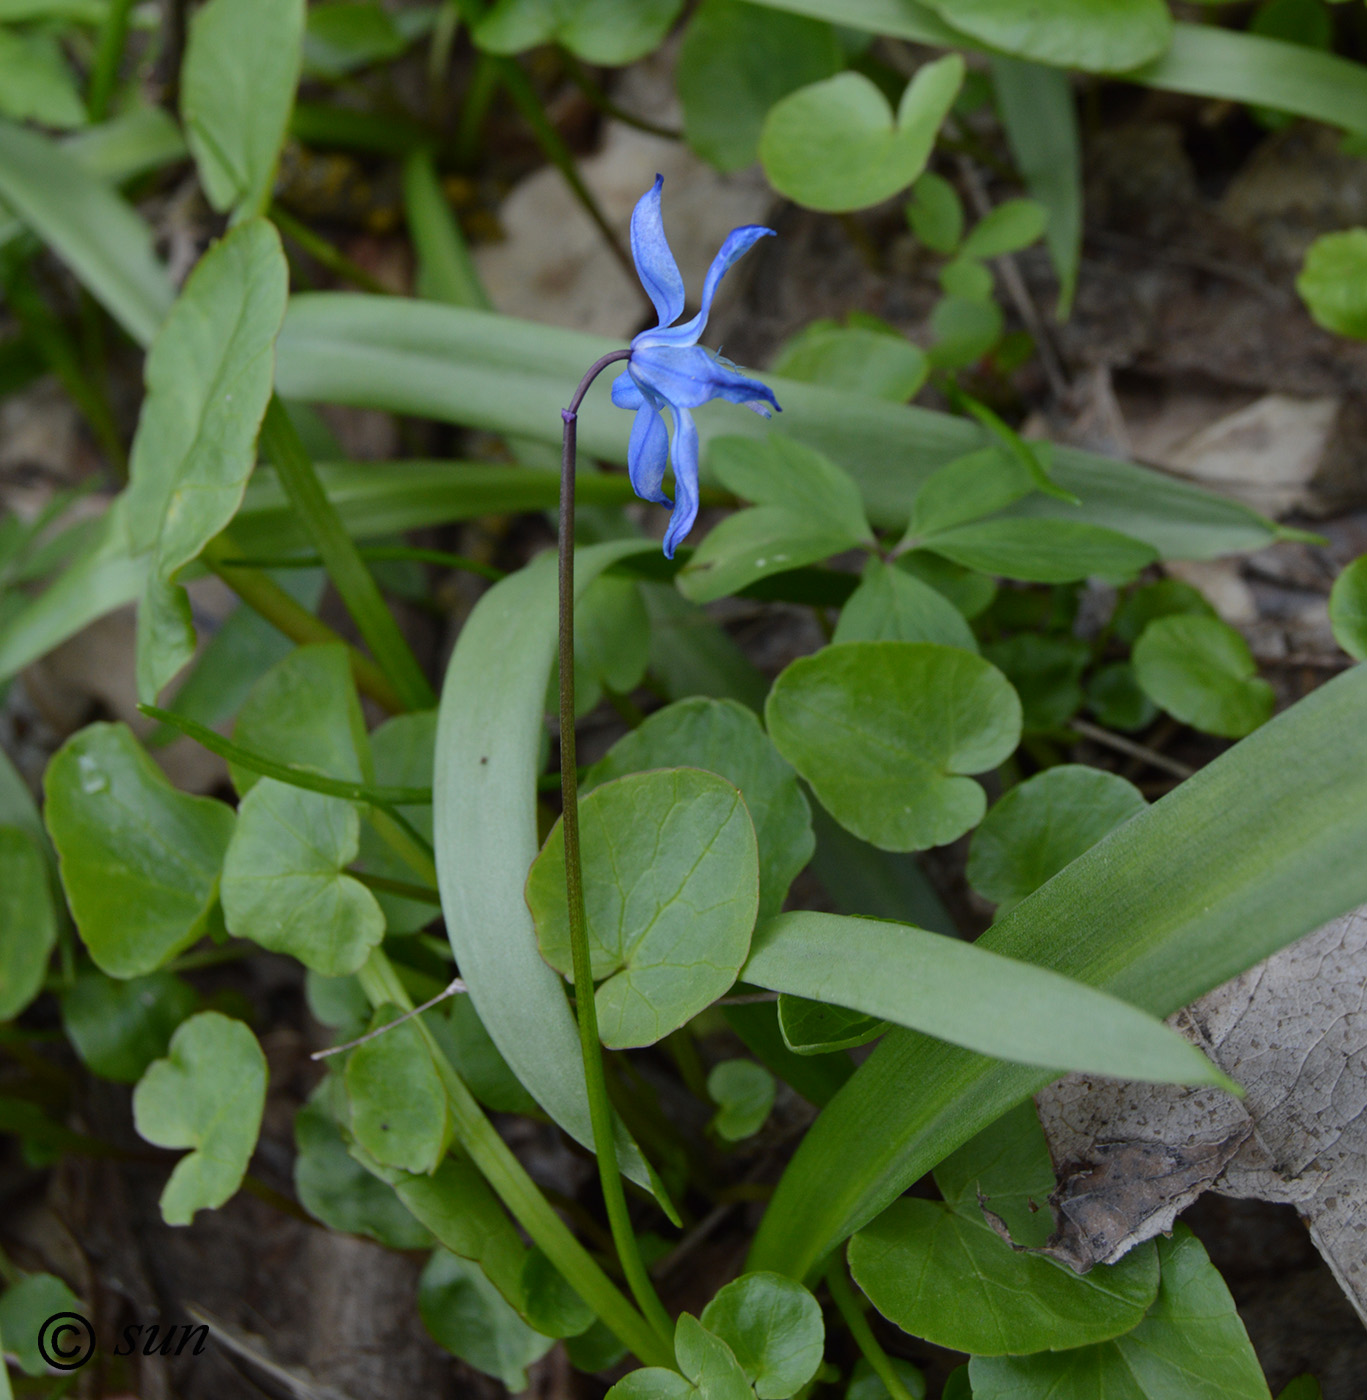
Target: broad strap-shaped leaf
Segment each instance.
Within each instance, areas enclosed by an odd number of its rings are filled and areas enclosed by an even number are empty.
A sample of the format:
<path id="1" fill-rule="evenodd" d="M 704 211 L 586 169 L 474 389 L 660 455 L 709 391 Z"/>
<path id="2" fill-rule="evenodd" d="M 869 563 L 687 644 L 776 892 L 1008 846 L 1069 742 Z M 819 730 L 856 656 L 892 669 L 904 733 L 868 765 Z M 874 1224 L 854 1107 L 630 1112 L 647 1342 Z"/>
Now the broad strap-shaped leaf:
<path id="1" fill-rule="evenodd" d="M 357 971 L 385 935 L 384 916 L 372 892 L 343 870 L 359 853 L 360 818 L 354 805 L 343 800 L 263 777 L 246 795 L 239 806 L 237 825 L 224 860 L 222 890 L 224 915 L 229 931 L 274 951 L 288 953 L 323 975 L 338 976 Z"/>
<path id="2" fill-rule="evenodd" d="M 1041 967 L 990 952 L 982 946 L 899 923 L 815 912 L 796 912 L 780 915 L 757 928 L 742 979 L 772 990 L 844 1006 L 999 1058 L 1057 1068 L 1076 1067 L 1111 1076 L 1180 1083 L 1230 1084 L 1205 1056 L 1150 1014 L 1109 995 Z"/>
<path id="3" fill-rule="evenodd" d="M 693 1017 L 730 988 L 748 952 L 758 906 L 759 864 L 754 828 L 739 790 L 718 775 L 690 767 L 631 774 L 594 788 L 580 806 L 584 896 L 599 1029 L 603 1044 L 618 1049 L 655 1043 Z M 526 892 L 543 958 L 568 978 L 572 972 L 563 824 L 557 822 L 529 873 Z"/>
<path id="4" fill-rule="evenodd" d="M 1159 557 L 1149 544 L 1120 532 L 1079 521 L 1005 517 L 960 525 L 925 536 L 920 546 L 968 567 L 993 575 L 1041 583 L 1061 583 L 1097 576 L 1116 583 L 1130 579 Z"/>
<path id="5" fill-rule="evenodd" d="M 1327 683 L 1105 838 L 1000 920 L 975 946 L 1050 968 L 1164 1016 L 1367 898 L 1367 872 L 1359 857 L 1367 841 L 1367 736 L 1359 721 L 1367 700 L 1367 668 L 1356 668 Z M 750 1263 L 801 1277 L 952 1150 L 1051 1078 L 1050 1072 L 1005 1065 L 912 1033 L 887 1035 L 808 1132 L 763 1220 Z"/>
<path id="6" fill-rule="evenodd" d="M 184 592 L 175 582 L 182 569 L 228 524 L 239 507 L 255 461 L 255 440 L 273 387 L 275 339 L 284 316 L 289 274 L 277 233 L 269 222 L 257 218 L 232 231 L 200 260 L 158 334 L 145 365 L 147 389 L 132 450 L 127 515 L 133 551 L 153 551 L 154 560 L 141 610 L 138 638 L 139 694 L 149 703 L 193 653 L 194 633 Z"/>
<path id="7" fill-rule="evenodd" d="M 1151 61 L 1164 52 L 1173 37 L 1173 20 L 1163 0 L 1041 0 L 1025 9 L 1011 0 L 924 0 L 942 19 L 992 50 L 1038 62 L 1096 72 L 1121 72 Z"/>
<path id="8" fill-rule="evenodd" d="M 524 436 L 558 447 L 566 385 L 576 382 L 588 362 L 621 347 L 612 340 L 465 308 L 385 297 L 324 293 L 293 296 L 277 349 L 277 389 L 286 398 L 368 406 Z M 889 529 L 903 528 L 917 487 L 932 470 L 985 444 L 984 432 L 974 421 L 825 387 L 763 376 L 779 397 L 784 435 L 824 453 L 856 480 L 872 523 Z M 1168 557 L 1205 557 L 1263 546 L 1275 538 L 1276 529 L 1249 509 L 1158 473 L 1067 447 L 1053 451 L 1055 483 L 1082 499 L 1077 508 L 1039 495 L 1012 508 L 1015 513 L 1067 517 L 1105 526 L 1146 541 Z M 631 417 L 611 405 L 606 378 L 599 380 L 579 414 L 580 452 L 625 466 Z M 738 406 L 714 402 L 697 412 L 701 442 L 725 435 L 764 437 L 769 430 L 762 420 Z M 369 516 L 374 518 L 382 488 L 373 469 L 365 470 Z M 450 490 L 452 473 L 443 466 L 438 473 Z"/>
<path id="9" fill-rule="evenodd" d="M 208 0 L 191 20 L 181 78 L 181 115 L 206 195 L 216 211 L 234 209 L 239 217 L 266 212 L 279 153 L 284 141 L 299 76 L 306 0 Z"/>
<path id="10" fill-rule="evenodd" d="M 58 854 L 62 883 L 78 929 L 97 966 L 113 977 L 130 977 L 154 971 L 200 936 L 218 892 L 219 875 L 235 822 L 233 810 L 218 801 L 176 791 L 125 725 L 100 723 L 79 731 L 54 755 L 45 774 L 45 820 Z"/>
<path id="11" fill-rule="evenodd" d="M 150 345 L 176 294 L 154 251 L 152 231 L 139 214 L 77 157 L 41 133 L 0 120 L 0 199 L 69 266 L 78 279 L 140 345 Z"/>
<path id="12" fill-rule="evenodd" d="M 850 70 L 800 89 L 777 102 L 765 119 L 760 141 L 760 158 L 772 186 L 785 196 L 809 208 L 831 212 L 864 208 L 894 196 L 922 174 L 940 126 L 961 87 L 964 71 L 962 56 L 952 54 L 923 65 L 908 84 L 894 114 L 885 96 L 869 78 Z"/>
<path id="13" fill-rule="evenodd" d="M 884 850 L 918 850 L 952 841 L 975 825 L 987 807 L 983 789 L 970 775 L 995 767 L 1012 753 L 1020 736 L 1020 703 L 1005 677 L 985 660 L 964 650 L 929 643 L 857 642 L 828 647 L 793 663 L 777 678 L 766 704 L 766 723 L 777 748 L 811 786 L 824 807 L 852 833 Z"/>
<path id="14" fill-rule="evenodd" d="M 217 1209 L 238 1190 L 255 1146 L 264 1108 L 267 1076 L 266 1058 L 250 1029 L 240 1021 L 207 1010 L 184 1022 L 171 1039 L 168 1056 L 150 1066 L 133 1095 L 134 1122 L 140 1136 L 157 1147 L 194 1149 L 178 1162 L 160 1198 L 161 1213 L 169 1225 L 190 1224 L 197 1209 Z"/>
<path id="15" fill-rule="evenodd" d="M 581 793 L 626 774 L 661 768 L 694 767 L 718 774 L 739 789 L 755 828 L 760 860 L 760 918 L 778 913 L 793 881 L 810 860 L 814 847 L 810 810 L 791 766 L 780 756 L 750 710 L 732 700 L 713 700 L 699 696 L 664 707 L 620 739 L 581 781 Z"/>
<path id="16" fill-rule="evenodd" d="M 1229 1291 L 1197 1238 L 1179 1222 L 1171 1238 L 1156 1242 L 1162 1278 L 1156 1303 L 1136 1328 L 1111 1341 L 1081 1349 L 1028 1356 L 976 1357 L 969 1363 L 974 1400 L 1044 1400 L 1065 1395 L 1071 1400 L 1239 1400 L 1270 1400 L 1270 1392 Z"/>
<path id="17" fill-rule="evenodd" d="M 546 557 L 501 582 L 483 596 L 464 625 L 449 664 L 439 712 L 434 798 L 436 864 L 447 932 L 476 1011 L 510 1068 L 551 1117 L 583 1145 L 593 1142 L 576 1025 L 559 975 L 542 960 L 523 893 L 528 871 L 538 851 L 535 782 L 538 771 L 543 700 L 557 641 L 555 560 Z M 577 550 L 576 591 L 613 563 L 655 547 L 632 541 Z M 638 1148 L 620 1131 L 619 1159 L 629 1177 L 650 1190 L 651 1177 Z"/>

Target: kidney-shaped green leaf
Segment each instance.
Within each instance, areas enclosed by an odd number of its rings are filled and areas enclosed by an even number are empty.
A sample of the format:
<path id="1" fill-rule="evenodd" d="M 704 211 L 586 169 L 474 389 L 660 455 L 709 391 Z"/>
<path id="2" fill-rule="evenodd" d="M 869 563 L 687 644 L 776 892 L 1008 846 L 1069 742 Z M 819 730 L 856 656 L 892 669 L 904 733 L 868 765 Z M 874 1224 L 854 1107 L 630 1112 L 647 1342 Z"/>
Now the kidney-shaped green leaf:
<path id="1" fill-rule="evenodd" d="M 1244 638 L 1233 628 L 1217 618 L 1181 615 L 1160 618 L 1147 626 L 1133 649 L 1133 667 L 1141 688 L 1157 704 L 1183 722 L 1208 733 L 1230 738 L 1241 738 L 1270 719 L 1276 699 L 1270 685 L 1257 676 L 1257 665 Z"/>
<path id="2" fill-rule="evenodd" d="M 346 801 L 264 778 L 241 801 L 237 826 L 224 861 L 222 896 L 228 930 L 272 950 L 292 954 L 314 971 L 333 977 L 355 972 L 384 937 L 384 916 L 373 894 L 342 869 L 358 856 L 360 823 L 355 807 Z"/>
<path id="3" fill-rule="evenodd" d="M 1330 597 L 1329 608 L 1330 619 L 1335 638 L 1344 651 L 1358 660 L 1367 660 L 1367 555 L 1362 555 L 1344 570 L 1335 581 Z"/>
<path id="4" fill-rule="evenodd" d="M 754 828 L 739 790 L 714 773 L 679 768 L 630 775 L 595 788 L 580 808 L 585 901 L 599 1025 L 604 1044 L 616 1049 L 653 1043 L 697 1014 L 731 986 L 747 952 L 758 906 L 758 854 Z M 527 896 L 545 961 L 567 976 L 572 972 L 567 906 L 563 825 L 558 822 L 528 875 Z"/>
<path id="5" fill-rule="evenodd" d="M 1179 1222 L 1171 1238 L 1156 1242 L 1161 1275 L 1157 1300 L 1136 1328 L 1101 1345 L 1025 1356 L 976 1357 L 969 1363 L 974 1400 L 1045 1400 L 1066 1395 L 1069 1400 L 1270 1400 L 1270 1391 L 1226 1285 L 1194 1235 Z"/>
<path id="6" fill-rule="evenodd" d="M 415 1173 L 430 1173 L 444 1156 L 448 1132 L 445 1094 L 430 1053 L 414 1021 L 401 1021 L 350 1052 L 344 1072 L 353 1132 L 359 1145 L 379 1163 Z M 378 1008 L 372 1020 L 371 1031 L 397 1021 L 402 1011 L 388 1004 Z"/>
<path id="7" fill-rule="evenodd" d="M 0 941 L 0 1022 L 12 1019 L 30 1003 L 40 990 L 57 934 L 57 926 L 46 858 L 34 837 L 16 826 L 0 826 L 0 928 L 5 932 Z"/>
<path id="8" fill-rule="evenodd" d="M 901 1199 L 853 1238 L 848 1249 L 851 1272 L 879 1311 L 904 1330 L 936 1344 L 985 1356 L 1079 1347 L 1116 1336 L 1136 1326 L 1156 1297 L 1160 1273 L 1152 1244 L 1133 1250 L 1116 1266 L 1099 1266 L 1083 1276 L 1049 1257 L 1014 1250 L 986 1220 L 984 1207 L 1004 1220 L 1018 1244 L 1042 1244 L 1053 1220 L 1046 1204 L 1056 1184 L 1047 1146 L 1032 1103 L 1026 1103 L 975 1137 L 942 1163 L 934 1175 L 944 1200 Z M 1036 1228 L 1023 1239 L 1017 1222 Z"/>
<path id="9" fill-rule="evenodd" d="M 774 1077 L 764 1066 L 748 1059 L 738 1058 L 717 1062 L 709 1072 L 706 1084 L 709 1097 L 718 1105 L 718 1112 L 714 1115 L 711 1126 L 725 1141 L 738 1141 L 756 1134 L 766 1121 L 774 1101 L 777 1086 Z"/>
<path id="10" fill-rule="evenodd" d="M 1148 1012 L 1047 969 L 1005 957 L 959 939 L 884 920 L 803 911 L 784 914 L 759 926 L 742 972 L 743 980 L 776 991 L 846 1007 L 1006 1060 L 1160 1082 L 1219 1084 L 1230 1088 L 1230 1081 L 1195 1047 Z"/>
<path id="11" fill-rule="evenodd" d="M 755 827 L 760 863 L 760 918 L 778 913 L 793 880 L 811 858 L 815 844 L 808 805 L 790 765 L 779 755 L 752 712 L 734 701 L 694 697 L 660 709 L 620 740 L 585 776 L 581 792 L 633 772 L 676 767 L 696 767 L 719 775 L 739 789 Z"/>
<path id="12" fill-rule="evenodd" d="M 926 0 L 930 7 L 956 28 L 1000 52 L 1046 64 L 1098 72 L 1116 72 L 1134 68 L 1161 56 L 1173 39 L 1173 20 L 1164 0 L 1032 0 L 1028 5 L 1015 0 Z"/>
<path id="13" fill-rule="evenodd" d="M 810 1292 L 799 1283 L 773 1272 L 746 1273 L 723 1287 L 705 1307 L 700 1318 L 702 1325 L 729 1345 L 760 1400 L 786 1400 L 810 1381 L 821 1361 L 824 1347 L 824 1326 L 820 1307 Z"/>
<path id="14" fill-rule="evenodd" d="M 501 54 L 513 54 L 538 45 L 557 42 L 591 64 L 622 65 L 644 56 L 659 45 L 682 7 L 682 0 L 498 0 L 474 26 L 475 41 L 482 49 Z"/>
<path id="15" fill-rule="evenodd" d="M 1367 340 L 1367 228 L 1356 228 L 1321 236 L 1309 248 L 1296 287 L 1314 318 L 1322 327 L 1341 335 Z"/>
<path id="16" fill-rule="evenodd" d="M 963 58 L 953 53 L 921 67 L 904 92 L 895 116 L 879 87 L 860 73 L 846 72 L 797 90 L 779 101 L 766 117 L 760 141 L 760 157 L 770 182 L 780 193 L 807 207 L 832 213 L 863 208 L 893 197 L 922 174 L 942 122 L 959 91 L 964 72 Z"/>
<path id="17" fill-rule="evenodd" d="M 1010 790 L 988 813 L 974 835 L 966 875 L 974 889 L 1005 912 L 1114 829 L 1147 806 L 1143 795 L 1120 775 L 1080 765 L 1062 765 L 1046 770 Z"/>
<path id="18" fill-rule="evenodd" d="M 159 1201 L 167 1224 L 189 1224 L 198 1208 L 214 1209 L 225 1203 L 238 1189 L 255 1145 L 264 1109 L 267 1074 L 266 1058 L 250 1029 L 241 1022 L 209 1010 L 184 1021 L 171 1039 L 168 1057 L 151 1064 L 133 1094 L 134 1123 L 140 1136 L 157 1147 L 194 1149 L 177 1163 Z"/>
<path id="19" fill-rule="evenodd" d="M 45 774 L 45 819 L 59 858 L 62 881 L 77 927 L 97 966 L 113 977 L 130 977 L 153 971 L 200 936 L 218 891 L 219 874 L 235 823 L 231 809 L 216 800 L 186 795 L 175 790 L 125 725 L 100 723 L 78 732 L 55 754 Z"/>
<path id="20" fill-rule="evenodd" d="M 79 973 L 74 984 L 61 997 L 62 1026 L 84 1063 L 99 1076 L 120 1082 L 136 1083 L 153 1061 L 165 1055 L 172 1033 L 194 1010 L 199 1000 L 191 986 L 170 972 L 163 971 L 125 980 L 110 979 L 94 969 Z"/>
<path id="21" fill-rule="evenodd" d="M 1009 683 L 992 665 L 967 651 L 930 643 L 858 642 L 829 647 L 793 663 L 777 678 L 766 704 L 766 723 L 777 748 L 807 781 L 830 814 L 858 837 L 888 851 L 918 850 L 952 841 L 976 824 L 987 807 L 983 788 L 968 775 L 988 770 L 1006 760 L 1021 735 L 1021 705 Z"/>

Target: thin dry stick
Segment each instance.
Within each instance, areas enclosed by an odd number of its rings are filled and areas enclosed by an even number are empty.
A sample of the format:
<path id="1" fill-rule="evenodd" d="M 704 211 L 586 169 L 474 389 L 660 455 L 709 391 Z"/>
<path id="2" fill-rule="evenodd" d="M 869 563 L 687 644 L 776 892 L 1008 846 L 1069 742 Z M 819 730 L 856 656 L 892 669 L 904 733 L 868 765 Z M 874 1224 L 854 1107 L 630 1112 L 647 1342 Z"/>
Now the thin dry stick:
<path id="1" fill-rule="evenodd" d="M 347 1051 L 372 1040 L 430 1009 L 450 997 L 467 992 L 467 987 L 462 978 L 457 977 L 440 993 L 392 1021 L 355 1039 L 311 1054 L 310 1058 L 315 1061 Z"/>
<path id="2" fill-rule="evenodd" d="M 1006 254 L 993 259 L 1007 292 L 1035 342 L 1041 365 L 1049 382 L 1051 391 L 1056 401 L 1065 402 L 1070 394 L 1070 384 L 1048 330 L 1025 283 L 1013 255 Z M 980 219 L 992 211 L 992 204 L 977 168 L 969 157 L 960 155 L 957 161 L 963 180 L 976 214 Z"/>
<path id="3" fill-rule="evenodd" d="M 1118 735 L 1078 717 L 1069 722 L 1071 730 L 1081 736 L 1133 758 L 1138 759 L 1181 779 L 1191 778 L 1196 770 L 1149 747 Z"/>

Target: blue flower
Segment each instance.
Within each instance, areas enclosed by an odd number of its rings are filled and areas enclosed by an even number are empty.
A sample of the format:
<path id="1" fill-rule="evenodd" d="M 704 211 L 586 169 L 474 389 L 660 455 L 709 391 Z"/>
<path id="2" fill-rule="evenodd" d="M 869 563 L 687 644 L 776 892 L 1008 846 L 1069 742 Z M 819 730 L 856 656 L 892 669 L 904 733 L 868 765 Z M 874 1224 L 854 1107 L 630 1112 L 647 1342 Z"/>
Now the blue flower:
<path id="1" fill-rule="evenodd" d="M 657 174 L 653 187 L 638 201 L 631 220 L 631 247 L 638 275 L 659 316 L 659 325 L 634 337 L 627 369 L 612 383 L 612 403 L 636 412 L 629 443 L 628 464 L 632 487 L 641 499 L 666 505 L 672 504 L 661 488 L 666 466 L 672 459 L 676 496 L 662 548 L 669 559 L 693 525 L 698 509 L 698 437 L 691 410 L 715 398 L 743 404 L 766 417 L 779 406 L 771 389 L 739 372 L 732 363 L 697 343 L 706 325 L 713 297 L 725 271 L 758 240 L 775 230 L 755 225 L 738 227 L 730 233 L 707 271 L 699 313 L 687 322 L 675 326 L 685 307 L 684 283 L 665 236 L 660 209 L 663 178 Z M 672 420 L 672 442 L 662 413 L 667 408 Z"/>

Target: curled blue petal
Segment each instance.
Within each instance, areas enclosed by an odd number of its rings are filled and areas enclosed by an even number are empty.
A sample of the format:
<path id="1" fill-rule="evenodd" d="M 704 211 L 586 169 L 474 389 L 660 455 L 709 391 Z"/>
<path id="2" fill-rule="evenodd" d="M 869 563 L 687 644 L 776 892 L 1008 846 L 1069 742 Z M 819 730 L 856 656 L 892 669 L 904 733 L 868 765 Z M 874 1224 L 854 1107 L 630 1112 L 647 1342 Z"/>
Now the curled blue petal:
<path id="1" fill-rule="evenodd" d="M 661 212 L 662 175 L 657 175 L 653 186 L 638 202 L 633 212 L 630 227 L 630 242 L 637 273 L 658 314 L 660 327 L 667 327 L 683 313 L 685 302 L 685 290 L 683 280 L 665 235 Z"/>
<path id="2" fill-rule="evenodd" d="M 613 382 L 611 388 L 611 399 L 613 404 L 620 408 L 631 410 L 639 410 L 645 402 L 643 394 L 632 378 L 630 371 L 624 371 Z"/>
<path id="3" fill-rule="evenodd" d="M 628 467 L 631 484 L 637 496 L 644 500 L 669 506 L 670 501 L 663 491 L 663 479 L 669 455 L 669 441 L 664 419 L 652 405 L 643 402 L 634 419 L 628 449 Z"/>
<path id="4" fill-rule="evenodd" d="M 759 381 L 744 375 L 728 362 L 703 347 L 652 344 L 633 349 L 630 361 L 632 379 L 647 397 L 674 406 L 691 409 L 717 398 L 750 406 L 779 407 L 772 390 Z"/>
<path id="5" fill-rule="evenodd" d="M 675 499 L 670 521 L 663 543 L 663 553 L 672 560 L 676 549 L 692 528 L 699 507 L 698 466 L 698 434 L 691 414 L 686 408 L 671 405 L 674 422 L 674 432 L 671 453 L 675 479 Z"/>
<path id="6" fill-rule="evenodd" d="M 687 346 L 695 345 L 706 325 L 715 293 L 726 271 L 761 238 L 775 235 L 775 230 L 762 226 L 741 226 L 729 234 L 708 270 L 703 289 L 700 312 L 688 321 L 677 326 L 670 326 L 662 319 L 660 329 L 643 332 L 636 340 L 644 344 Z"/>

